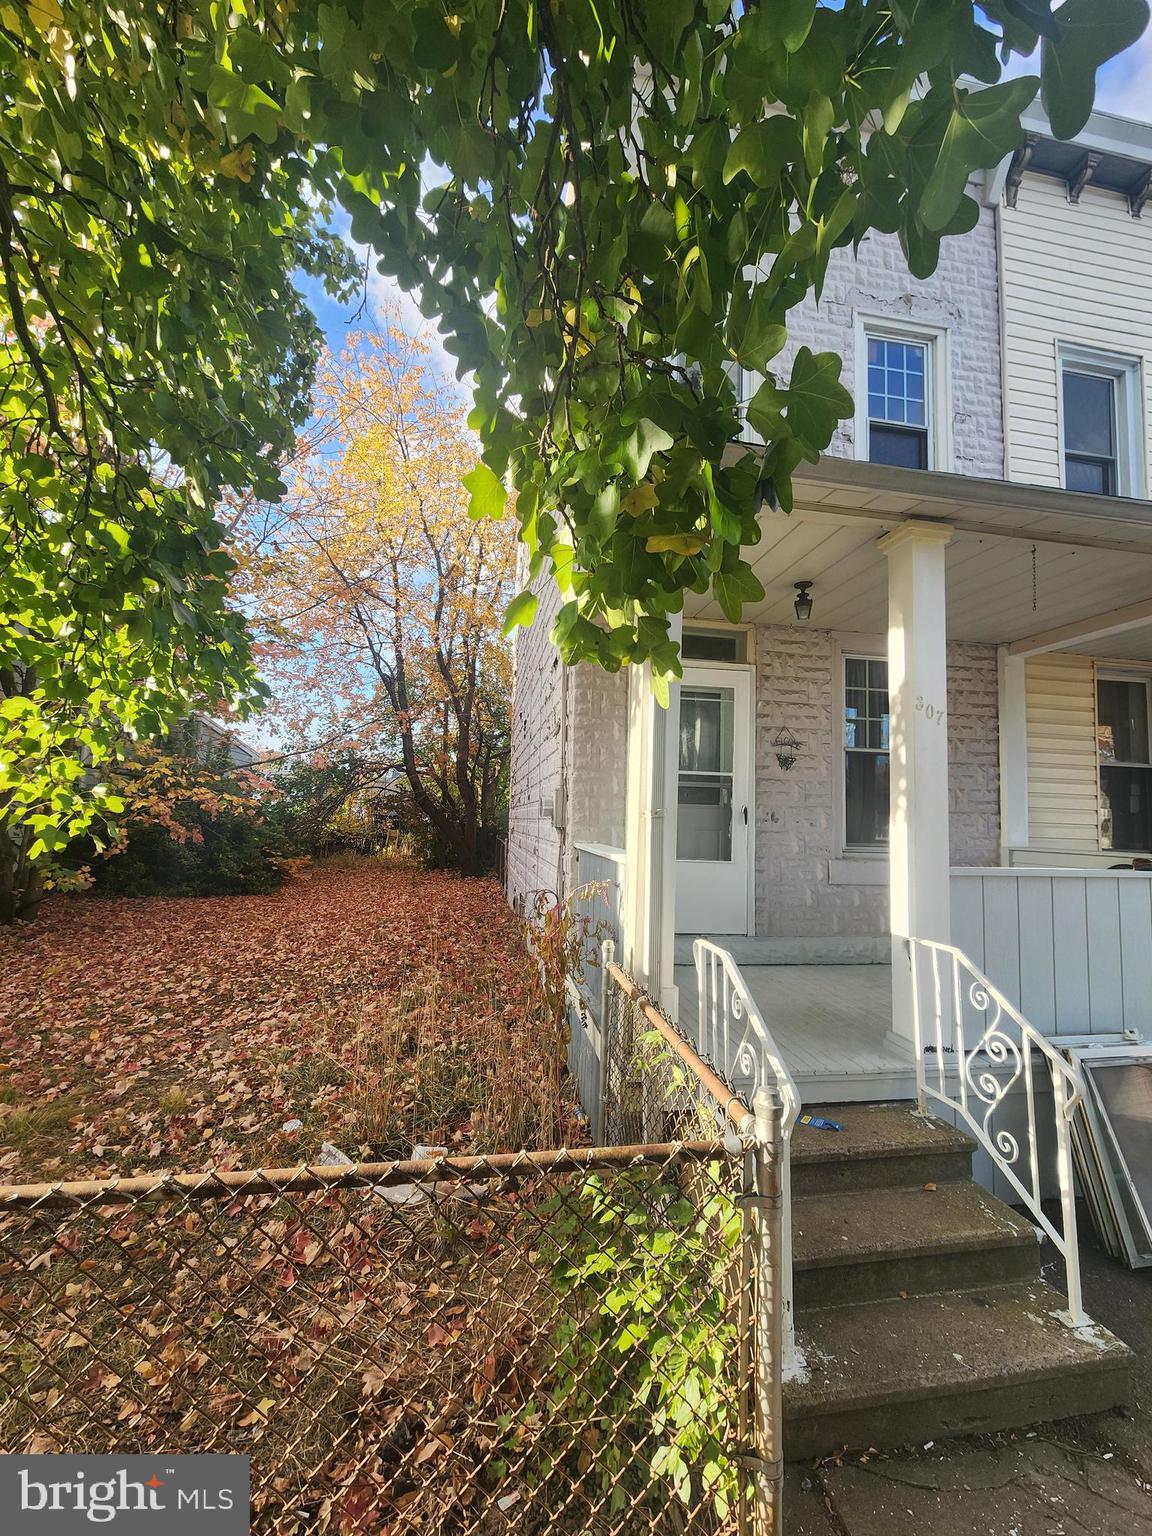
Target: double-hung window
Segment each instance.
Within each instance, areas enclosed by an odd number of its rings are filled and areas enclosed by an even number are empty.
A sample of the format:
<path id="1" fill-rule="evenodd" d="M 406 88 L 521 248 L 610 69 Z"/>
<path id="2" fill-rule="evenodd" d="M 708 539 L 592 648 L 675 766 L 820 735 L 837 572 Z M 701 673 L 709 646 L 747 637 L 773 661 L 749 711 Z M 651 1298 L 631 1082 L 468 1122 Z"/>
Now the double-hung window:
<path id="1" fill-rule="evenodd" d="M 1064 344 L 1059 348 L 1063 483 L 1068 490 L 1108 496 L 1143 496 L 1140 364 L 1135 361 Z"/>
<path id="2" fill-rule="evenodd" d="M 879 658 L 844 656 L 844 811 L 846 848 L 855 851 L 886 848 L 889 840 L 889 735 L 890 715 L 887 662 Z"/>
<path id="3" fill-rule="evenodd" d="M 933 429 L 932 406 L 931 350 L 928 341 L 867 333 L 867 458 L 872 462 L 916 469 L 932 468 L 931 435 Z"/>
<path id="4" fill-rule="evenodd" d="M 1100 840 L 1102 849 L 1136 853 L 1152 852 L 1152 756 L 1150 738 L 1150 678 L 1139 674 L 1099 673 L 1097 680 L 1097 743 L 1100 797 Z"/>
<path id="5" fill-rule="evenodd" d="M 1105 495 L 1116 495 L 1118 485 L 1118 463 L 1116 378 L 1102 373 L 1086 372 L 1069 366 L 1064 368 L 1062 380 L 1063 399 L 1065 484 L 1067 489 Z"/>

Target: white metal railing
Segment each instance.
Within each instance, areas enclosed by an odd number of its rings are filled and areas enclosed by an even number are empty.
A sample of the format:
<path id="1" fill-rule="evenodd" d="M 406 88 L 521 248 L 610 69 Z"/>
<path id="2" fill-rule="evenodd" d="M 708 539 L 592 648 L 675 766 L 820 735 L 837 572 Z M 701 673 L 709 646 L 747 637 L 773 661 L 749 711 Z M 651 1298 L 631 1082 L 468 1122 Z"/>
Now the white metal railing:
<path id="1" fill-rule="evenodd" d="M 911 969 L 917 1084 L 922 1109 L 930 1098 L 951 1111 L 978 1142 L 1061 1255 L 1065 1266 L 1068 1309 L 1064 1319 L 1073 1328 L 1088 1323 L 1082 1304 L 1073 1176 L 1071 1124 L 1081 1093 L 1076 1074 L 1056 1048 L 955 945 L 912 937 L 907 941 Z M 1052 1094 L 1055 1169 L 1061 1210 L 1059 1227 L 1044 1211 L 1037 1082 L 1045 1070 Z M 1036 1056 L 1044 1065 L 1037 1071 Z"/>
<path id="2" fill-rule="evenodd" d="M 803 1376 L 806 1364 L 797 1346 L 794 1321 L 790 1179 L 790 1141 L 802 1105 L 796 1085 L 731 953 L 712 942 L 698 937 L 692 945 L 697 979 L 696 1049 L 750 1105 L 761 1088 L 776 1094 L 782 1106 L 780 1177 L 781 1207 L 781 1255 L 780 1274 L 783 1368 L 786 1380 Z"/>

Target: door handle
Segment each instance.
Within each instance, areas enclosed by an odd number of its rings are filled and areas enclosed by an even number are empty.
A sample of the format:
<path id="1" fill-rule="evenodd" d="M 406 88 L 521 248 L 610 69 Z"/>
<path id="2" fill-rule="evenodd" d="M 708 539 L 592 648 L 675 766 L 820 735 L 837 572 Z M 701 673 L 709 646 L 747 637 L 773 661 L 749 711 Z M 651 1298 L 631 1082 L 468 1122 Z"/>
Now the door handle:
<path id="1" fill-rule="evenodd" d="M 746 827 L 748 823 L 748 807 L 745 805 L 743 808 L 743 820 Z"/>

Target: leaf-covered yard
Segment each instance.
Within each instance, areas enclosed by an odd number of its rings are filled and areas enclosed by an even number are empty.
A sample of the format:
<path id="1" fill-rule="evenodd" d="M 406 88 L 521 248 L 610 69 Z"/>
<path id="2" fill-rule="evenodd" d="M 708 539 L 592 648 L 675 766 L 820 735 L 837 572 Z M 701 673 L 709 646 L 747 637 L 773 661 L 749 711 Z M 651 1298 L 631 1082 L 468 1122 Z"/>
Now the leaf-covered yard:
<path id="1" fill-rule="evenodd" d="M 352 1157 L 406 1155 L 414 1142 L 445 1143 L 464 1151 L 553 1143 L 563 1132 L 555 1047 L 541 1014 L 534 963 L 497 883 L 363 860 L 314 865 L 274 895 L 193 900 L 57 898 L 27 927 L 0 931 L 0 1177 L 13 1182 L 184 1168 L 278 1166 L 314 1159 L 325 1140 Z"/>

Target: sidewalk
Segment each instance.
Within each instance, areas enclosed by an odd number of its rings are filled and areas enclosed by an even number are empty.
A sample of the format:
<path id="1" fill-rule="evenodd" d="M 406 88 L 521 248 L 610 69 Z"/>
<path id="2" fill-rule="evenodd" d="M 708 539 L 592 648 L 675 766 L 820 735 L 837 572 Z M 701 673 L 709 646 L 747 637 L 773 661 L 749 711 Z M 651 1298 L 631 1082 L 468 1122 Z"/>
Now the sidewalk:
<path id="1" fill-rule="evenodd" d="M 1131 1272 L 1105 1256 L 1094 1246 L 1094 1233 L 1082 1232 L 1084 1299 L 1089 1313 L 1135 1349 L 1130 1411 L 1039 1426 L 1029 1431 L 937 1442 L 902 1453 L 849 1457 L 841 1463 L 790 1467 L 785 1512 L 785 1536 L 1081 1536 L 1152 1536 L 1152 1269 Z M 1060 1266 L 1054 1262 L 1044 1277 L 1060 1285 Z"/>

